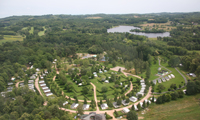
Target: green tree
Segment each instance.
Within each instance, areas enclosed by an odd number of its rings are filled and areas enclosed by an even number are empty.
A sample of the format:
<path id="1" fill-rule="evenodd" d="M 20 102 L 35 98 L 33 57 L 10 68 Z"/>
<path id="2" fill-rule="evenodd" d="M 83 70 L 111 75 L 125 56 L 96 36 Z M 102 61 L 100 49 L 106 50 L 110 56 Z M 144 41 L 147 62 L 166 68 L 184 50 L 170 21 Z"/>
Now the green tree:
<path id="1" fill-rule="evenodd" d="M 127 120 L 138 120 L 138 117 L 135 111 L 130 111 L 127 115 L 126 119 L 127 117 Z"/>
<path id="2" fill-rule="evenodd" d="M 84 104 L 87 104 L 87 100 L 88 99 L 84 98 Z"/>
<path id="3" fill-rule="evenodd" d="M 108 88 L 105 86 L 104 85 L 101 89 L 103 93 L 107 92 Z"/>
<path id="4" fill-rule="evenodd" d="M 79 106 L 77 108 L 77 113 L 81 115 L 83 115 L 84 114 L 83 105 L 82 103 L 79 103 Z"/>

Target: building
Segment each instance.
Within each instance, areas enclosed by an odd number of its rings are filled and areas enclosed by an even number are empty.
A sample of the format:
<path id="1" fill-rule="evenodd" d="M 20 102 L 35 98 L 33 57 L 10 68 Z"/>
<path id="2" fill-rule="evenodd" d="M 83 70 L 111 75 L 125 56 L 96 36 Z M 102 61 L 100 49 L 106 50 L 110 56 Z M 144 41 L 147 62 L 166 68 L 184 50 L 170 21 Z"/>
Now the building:
<path id="1" fill-rule="evenodd" d="M 176 77 L 172 74 L 170 74 L 172 78 L 174 78 Z"/>
<path id="2" fill-rule="evenodd" d="M 12 76 L 11 81 L 14 81 L 16 79 L 13 77 Z"/>
<path id="3" fill-rule="evenodd" d="M 113 102 L 113 106 L 116 108 L 119 108 L 121 106 L 117 105 L 117 102 Z"/>
<path id="4" fill-rule="evenodd" d="M 165 78 L 168 82 L 169 81 L 169 77 L 166 76 Z"/>
<path id="5" fill-rule="evenodd" d="M 158 75 L 163 75 L 161 76 L 168 74 L 168 71 L 164 70 L 160 70 L 162 71 L 158 71 Z"/>
<path id="6" fill-rule="evenodd" d="M 156 86 L 157 81 L 158 80 L 153 80 L 153 82 Z"/>
<path id="7" fill-rule="evenodd" d="M 126 100 L 122 100 L 122 104 L 125 106 L 129 105 L 129 103 L 126 103 Z"/>
<path id="8" fill-rule="evenodd" d="M 53 93 L 46 93 L 46 95 L 47 97 L 53 95 Z"/>
<path id="9" fill-rule="evenodd" d="M 51 92 L 50 89 L 45 89 L 44 92 L 45 93 Z"/>
<path id="10" fill-rule="evenodd" d="M 134 105 L 135 110 L 137 111 L 138 109 L 136 105 Z"/>
<path id="11" fill-rule="evenodd" d="M 161 79 L 158 79 L 158 83 L 162 83 Z"/>
<path id="12" fill-rule="evenodd" d="M 89 110 L 90 105 L 88 104 L 84 104 L 83 106 L 83 110 Z"/>
<path id="13" fill-rule="evenodd" d="M 131 111 L 127 108 L 123 108 L 122 112 L 123 111 L 125 113 L 127 113 Z"/>
<path id="14" fill-rule="evenodd" d="M 49 89 L 49 88 L 45 86 L 46 87 L 42 87 L 43 90 Z"/>
<path id="15" fill-rule="evenodd" d="M 71 105 L 71 109 L 76 109 L 77 108 L 79 104 L 78 103 L 74 103 Z"/>
<path id="16" fill-rule="evenodd" d="M 63 104 L 63 106 L 67 105 L 68 103 L 68 101 L 65 101 Z"/>
<path id="17" fill-rule="evenodd" d="M 13 84 L 14 83 L 10 82 L 9 81 L 8 86 L 13 85 Z"/>
<path id="18" fill-rule="evenodd" d="M 42 83 L 45 83 L 43 79 L 42 81 L 39 81 L 40 85 Z"/>
<path id="19" fill-rule="evenodd" d="M 97 114 L 94 112 L 90 112 L 92 113 L 82 115 L 80 118 L 82 120 L 106 120 L 105 114 Z"/>
<path id="20" fill-rule="evenodd" d="M 196 77 L 197 76 L 193 73 L 188 73 L 188 75 L 192 77 Z"/>
<path id="21" fill-rule="evenodd" d="M 105 83 L 109 83 L 109 81 L 107 80 L 104 81 Z"/>
<path id="22" fill-rule="evenodd" d="M 102 110 L 107 109 L 108 109 L 108 107 L 107 103 L 103 103 L 101 106 L 101 108 Z"/>
<path id="23" fill-rule="evenodd" d="M 136 97 L 133 96 L 129 98 L 130 101 L 135 102 L 138 100 Z"/>
<path id="24" fill-rule="evenodd" d="M 162 81 L 165 82 L 166 82 L 165 78 L 162 78 Z"/>

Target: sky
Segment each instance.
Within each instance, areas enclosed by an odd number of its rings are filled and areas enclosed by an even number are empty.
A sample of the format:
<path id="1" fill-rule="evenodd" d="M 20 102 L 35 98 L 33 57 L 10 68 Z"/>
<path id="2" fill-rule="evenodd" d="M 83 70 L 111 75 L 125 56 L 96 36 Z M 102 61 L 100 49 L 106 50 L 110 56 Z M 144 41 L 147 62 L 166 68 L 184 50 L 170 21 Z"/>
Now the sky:
<path id="1" fill-rule="evenodd" d="M 88 14 L 96 14 L 100 13 L 111 14 L 123 14 L 136 13 L 140 14 L 147 13 L 173 12 L 200 12 L 200 0 L 0 0 L 0 18 L 2 18 L 15 15 L 19 16 L 22 15 L 36 15 L 57 14 L 69 14 L 73 15 Z"/>

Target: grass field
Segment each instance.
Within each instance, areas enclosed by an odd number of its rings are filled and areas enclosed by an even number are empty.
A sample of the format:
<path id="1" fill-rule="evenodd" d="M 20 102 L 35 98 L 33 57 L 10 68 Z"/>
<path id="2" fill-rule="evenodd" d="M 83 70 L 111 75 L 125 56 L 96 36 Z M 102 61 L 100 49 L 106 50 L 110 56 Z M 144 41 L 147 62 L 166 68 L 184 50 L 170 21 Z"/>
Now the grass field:
<path id="1" fill-rule="evenodd" d="M 72 82 L 73 86 L 76 91 L 77 98 L 80 100 L 84 100 L 85 96 L 84 98 L 84 94 L 83 96 L 81 91 L 83 90 L 82 89 L 83 86 L 79 86 L 74 82 L 73 81 L 72 79 L 71 81 L 71 77 L 67 75 L 66 77 L 69 82 Z M 64 91 L 64 86 L 62 86 L 60 85 L 58 80 L 55 80 L 60 87 L 64 92 L 65 94 L 66 92 L 66 95 L 71 97 L 72 98 L 73 98 L 75 94 L 73 92 L 69 92 L 65 90 Z M 95 99 L 94 98 L 93 94 L 92 96 L 86 95 L 85 95 L 89 100 Z M 87 85 L 87 87 L 91 87 L 89 88 L 93 89 L 92 85 Z"/>
<path id="2" fill-rule="evenodd" d="M 34 30 L 34 27 L 31 27 L 31 30 L 28 32 L 31 34 L 33 34 Z"/>
<path id="3" fill-rule="evenodd" d="M 0 45 L 3 43 L 8 42 L 19 41 L 23 41 L 23 37 L 21 36 L 5 35 L 4 34 L 4 39 L 0 40 Z"/>
<path id="4" fill-rule="evenodd" d="M 159 84 L 163 84 L 165 88 L 162 92 L 164 91 L 168 91 L 168 87 L 169 89 L 171 84 L 176 84 L 178 88 L 179 84 L 181 84 L 183 86 L 185 82 L 183 78 L 178 72 L 178 71 L 175 70 L 175 68 L 169 67 L 167 63 L 163 64 L 162 63 L 160 64 L 173 72 L 170 74 L 174 74 L 175 76 L 175 78 L 173 78 L 168 81 L 160 83 L 157 83 L 155 86 L 155 92 L 158 92 L 158 90 L 156 90 L 156 89 Z M 181 83 L 182 82 L 184 83 Z"/>
<path id="5" fill-rule="evenodd" d="M 174 27 L 170 26 L 170 21 L 166 22 L 168 23 L 149 23 L 145 22 L 139 26 L 142 26 L 143 31 L 146 27 L 150 28 L 155 28 L 162 29 L 166 31 L 170 31 L 172 29 L 176 29 L 176 27 Z M 155 26 L 156 27 L 154 27 L 154 26 Z"/>
<path id="6" fill-rule="evenodd" d="M 195 50 L 191 51 L 187 51 L 190 53 L 196 52 L 200 54 L 200 50 Z"/>
<path id="7" fill-rule="evenodd" d="M 44 31 L 42 31 L 38 32 L 38 35 L 41 36 L 45 34 L 45 30 L 46 30 L 44 26 L 43 29 L 44 27 Z"/>
<path id="8" fill-rule="evenodd" d="M 146 114 L 142 115 L 139 112 L 139 116 L 143 116 L 145 118 L 142 120 L 199 120 L 200 116 L 199 111 L 200 113 L 200 94 L 193 96 L 184 96 L 184 98 L 181 98 L 175 101 L 173 101 L 163 104 L 159 105 L 157 104 L 153 104 L 149 106 L 149 110 Z"/>

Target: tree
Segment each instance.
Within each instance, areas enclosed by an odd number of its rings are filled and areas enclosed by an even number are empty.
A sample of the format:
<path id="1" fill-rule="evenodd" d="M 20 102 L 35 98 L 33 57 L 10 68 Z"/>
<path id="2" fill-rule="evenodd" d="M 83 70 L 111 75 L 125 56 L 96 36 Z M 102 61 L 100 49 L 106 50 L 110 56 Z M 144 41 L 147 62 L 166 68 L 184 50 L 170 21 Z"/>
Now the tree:
<path id="1" fill-rule="evenodd" d="M 100 100 L 100 104 L 102 104 L 103 103 L 101 97 Z"/>
<path id="2" fill-rule="evenodd" d="M 107 96 L 104 92 L 103 97 L 103 99 L 106 100 L 107 98 Z"/>
<path id="3" fill-rule="evenodd" d="M 165 96 L 166 98 L 166 102 L 170 102 L 171 100 L 171 95 L 170 94 L 166 94 Z"/>
<path id="4" fill-rule="evenodd" d="M 130 102 L 129 98 L 127 98 L 125 102 L 128 103 Z"/>
<path id="5" fill-rule="evenodd" d="M 161 91 L 165 89 L 164 85 L 163 84 L 159 84 L 157 88 L 157 89 Z"/>
<path id="6" fill-rule="evenodd" d="M 186 92 L 188 95 L 192 95 L 196 94 L 196 86 L 195 82 L 191 81 L 188 82 L 186 88 L 187 86 L 186 91 Z"/>
<path id="7" fill-rule="evenodd" d="M 87 104 L 87 101 L 85 97 L 84 100 L 84 104 Z"/>
<path id="8" fill-rule="evenodd" d="M 141 110 L 141 106 L 139 102 L 137 105 L 138 110 L 140 111 Z"/>
<path id="9" fill-rule="evenodd" d="M 119 67 L 118 72 L 121 72 L 121 68 L 120 69 Z"/>
<path id="10" fill-rule="evenodd" d="M 83 105 L 82 103 L 79 103 L 79 106 L 77 108 L 77 113 L 81 115 L 83 115 L 84 114 Z"/>
<path id="11" fill-rule="evenodd" d="M 130 111 L 127 115 L 127 120 L 138 120 L 138 117 L 135 111 Z"/>
<path id="12" fill-rule="evenodd" d="M 108 88 L 105 86 L 104 85 L 101 89 L 103 93 L 107 92 Z"/>
<path id="13" fill-rule="evenodd" d="M 112 66 L 115 67 L 116 65 L 116 61 L 114 59 L 112 62 Z"/>
<path id="14" fill-rule="evenodd" d="M 142 96 L 142 94 L 139 94 L 138 97 L 139 100 Z"/>
<path id="15" fill-rule="evenodd" d="M 147 101 L 147 108 L 149 105 L 149 101 Z"/>
<path id="16" fill-rule="evenodd" d="M 118 99 L 117 101 L 117 105 L 120 106 L 121 104 L 121 99 Z"/>
<path id="17" fill-rule="evenodd" d="M 131 110 L 133 110 L 134 112 L 135 108 L 134 105 L 132 105 Z"/>
<path id="18" fill-rule="evenodd" d="M 146 108 L 146 103 L 147 102 L 143 101 L 143 108 Z"/>
<path id="19" fill-rule="evenodd" d="M 146 78 L 149 79 L 151 74 L 151 70 L 150 67 L 147 67 L 146 72 Z"/>

